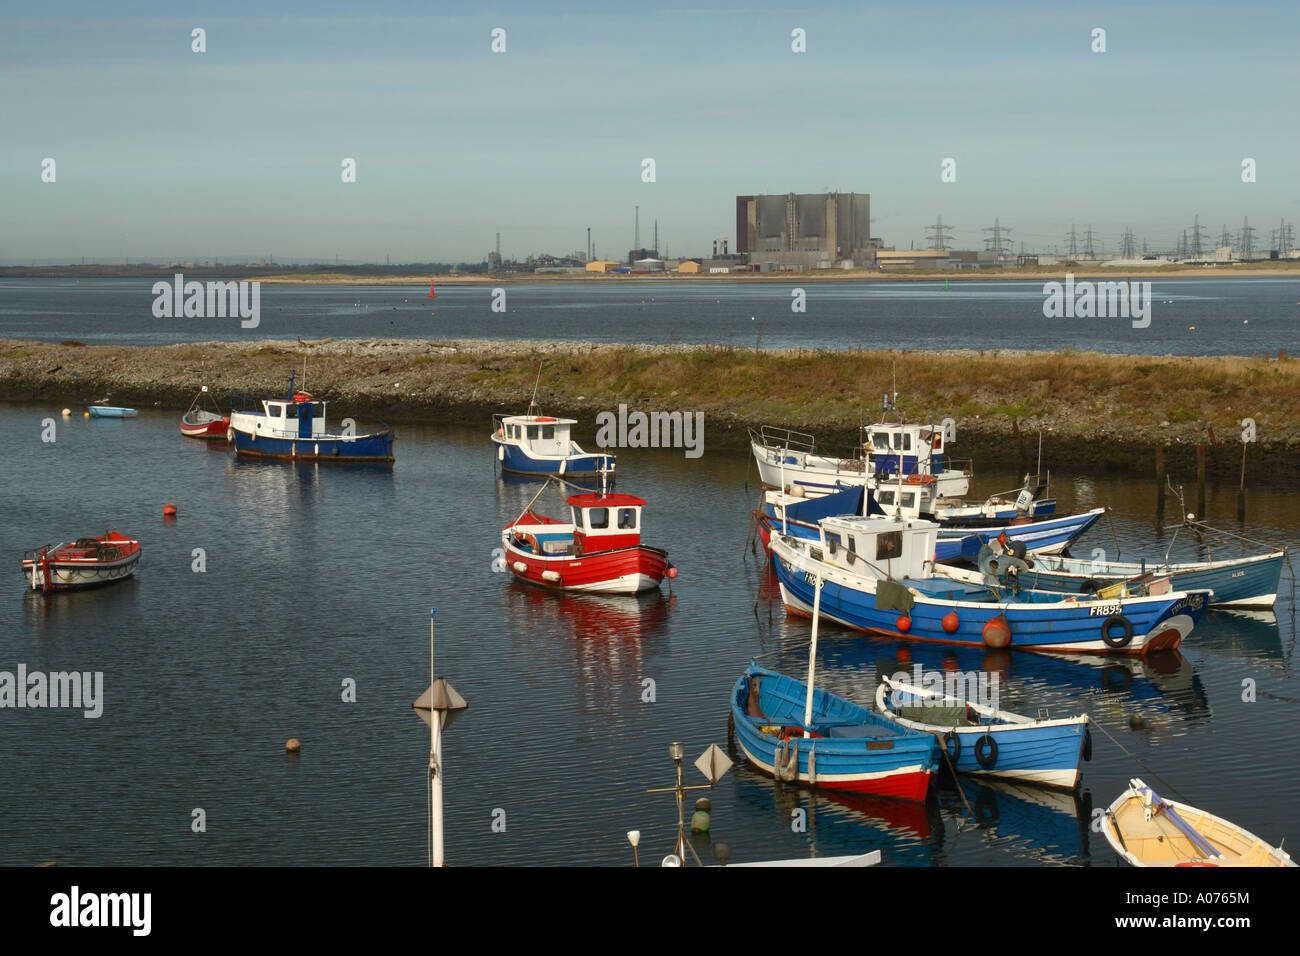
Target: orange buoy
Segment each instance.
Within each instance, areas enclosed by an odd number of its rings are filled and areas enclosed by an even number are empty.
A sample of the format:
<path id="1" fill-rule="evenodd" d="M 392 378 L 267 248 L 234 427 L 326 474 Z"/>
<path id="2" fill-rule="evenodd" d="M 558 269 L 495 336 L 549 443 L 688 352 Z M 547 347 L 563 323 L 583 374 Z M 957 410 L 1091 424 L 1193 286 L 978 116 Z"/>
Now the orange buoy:
<path id="1" fill-rule="evenodd" d="M 667 569 L 666 574 L 669 579 L 674 579 L 678 576 L 678 571 L 675 566 L 671 566 Z"/>
<path id="2" fill-rule="evenodd" d="M 173 517 L 177 515 L 177 507 L 174 503 L 168 502 L 163 505 L 163 513 L 165 517 Z"/>
<path id="3" fill-rule="evenodd" d="M 296 738 L 290 738 L 285 745 L 286 752 L 295 754 L 299 752 L 301 748 L 300 741 Z"/>
<path id="4" fill-rule="evenodd" d="M 904 614 L 899 616 L 896 621 L 896 628 L 901 632 L 905 633 L 909 631 L 911 627 L 911 621 L 910 617 Z"/>
<path id="5" fill-rule="evenodd" d="M 1010 643 L 1011 631 L 1006 616 L 1000 614 L 986 623 L 982 630 L 982 636 L 985 644 L 989 647 L 995 649 L 1005 648 Z"/>
<path id="6" fill-rule="evenodd" d="M 941 623 L 945 632 L 949 633 L 953 633 L 957 631 L 960 625 L 960 620 L 955 611 L 951 611 L 943 617 Z"/>

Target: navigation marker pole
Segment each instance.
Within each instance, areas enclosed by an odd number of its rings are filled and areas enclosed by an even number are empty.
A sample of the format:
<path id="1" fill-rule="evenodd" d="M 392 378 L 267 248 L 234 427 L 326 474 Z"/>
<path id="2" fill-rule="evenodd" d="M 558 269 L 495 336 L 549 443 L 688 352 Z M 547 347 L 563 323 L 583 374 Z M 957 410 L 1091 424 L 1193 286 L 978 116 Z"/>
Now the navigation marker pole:
<path id="1" fill-rule="evenodd" d="M 419 716 L 429 724 L 431 733 L 429 764 L 429 864 L 432 868 L 444 866 L 442 778 L 442 732 L 467 709 L 467 703 L 446 680 L 434 678 L 434 626 L 436 608 L 430 610 L 430 687 L 412 704 Z"/>

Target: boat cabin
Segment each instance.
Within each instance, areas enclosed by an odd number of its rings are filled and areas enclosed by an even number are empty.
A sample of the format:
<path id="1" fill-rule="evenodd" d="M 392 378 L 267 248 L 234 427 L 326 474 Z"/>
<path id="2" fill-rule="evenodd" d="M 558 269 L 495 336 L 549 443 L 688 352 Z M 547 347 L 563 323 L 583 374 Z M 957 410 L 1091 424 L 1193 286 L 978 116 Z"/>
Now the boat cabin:
<path id="1" fill-rule="evenodd" d="M 939 527 L 937 523 L 922 519 L 900 519 L 889 517 L 848 516 L 823 519 L 820 524 L 821 559 L 859 574 L 896 578 L 923 578 L 933 574 L 928 566 L 934 559 Z"/>
<path id="2" fill-rule="evenodd" d="M 516 416 L 494 416 L 495 434 L 498 439 L 516 445 L 536 457 L 561 457 L 569 455 L 572 451 L 571 428 L 577 421 L 573 419 L 563 419 L 545 416 L 520 415 Z"/>
<path id="3" fill-rule="evenodd" d="M 579 554 L 639 546 L 640 540 L 642 510 L 646 502 L 638 497 L 622 494 L 583 493 L 568 497 L 574 530 L 574 541 Z"/>
<path id="4" fill-rule="evenodd" d="M 270 397 L 232 396 L 231 423 L 256 436 L 283 439 L 320 439 L 326 437 L 325 402 L 314 399 L 310 394 L 298 392 L 286 397 Z"/>
<path id="5" fill-rule="evenodd" d="M 944 429 L 942 425 L 929 425 L 879 422 L 864 428 L 864 449 L 876 475 L 883 478 L 892 475 L 938 475 L 943 472 L 944 452 Z"/>

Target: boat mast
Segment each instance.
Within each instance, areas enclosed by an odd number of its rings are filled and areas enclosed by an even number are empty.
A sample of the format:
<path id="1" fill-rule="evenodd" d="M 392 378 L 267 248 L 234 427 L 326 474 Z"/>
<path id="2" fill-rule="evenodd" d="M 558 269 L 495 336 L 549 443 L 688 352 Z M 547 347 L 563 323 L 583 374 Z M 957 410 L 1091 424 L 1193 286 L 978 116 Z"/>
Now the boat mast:
<path id="1" fill-rule="evenodd" d="M 819 574 L 815 576 L 811 639 L 807 680 L 807 692 L 805 709 L 804 728 L 807 733 L 811 734 L 813 708 L 815 663 L 817 651 L 819 613 L 823 579 Z"/>
<path id="2" fill-rule="evenodd" d="M 539 360 L 536 380 L 529 406 L 526 414 L 530 417 L 536 417 L 540 410 L 537 405 L 536 400 L 537 391 L 540 383 L 540 377 L 542 369 L 542 362 Z"/>

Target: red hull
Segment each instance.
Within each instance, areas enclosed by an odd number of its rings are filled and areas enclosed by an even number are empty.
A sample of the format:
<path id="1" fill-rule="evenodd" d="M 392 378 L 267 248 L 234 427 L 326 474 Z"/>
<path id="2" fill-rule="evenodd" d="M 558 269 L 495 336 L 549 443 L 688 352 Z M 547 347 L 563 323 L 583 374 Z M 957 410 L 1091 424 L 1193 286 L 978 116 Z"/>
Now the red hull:
<path id="1" fill-rule="evenodd" d="M 667 553 L 644 545 L 579 555 L 539 555 L 523 551 L 507 543 L 504 551 L 510 571 L 520 580 L 558 590 L 579 590 L 603 593 L 635 593 L 659 586 L 669 567 Z"/>
<path id="2" fill-rule="evenodd" d="M 185 437 L 200 439 L 219 440 L 226 439 L 230 420 L 224 418 L 219 421 L 206 423 L 198 425 L 189 425 L 182 421 L 180 428 Z"/>

